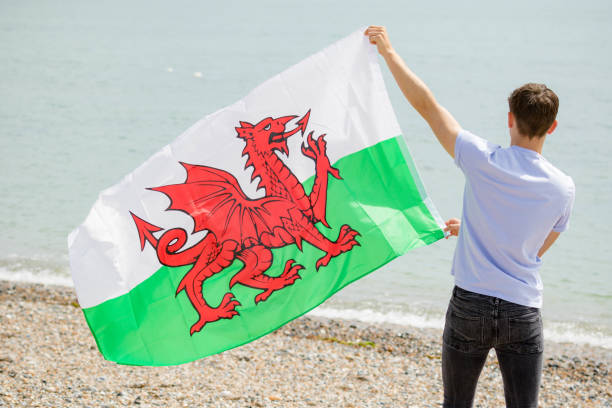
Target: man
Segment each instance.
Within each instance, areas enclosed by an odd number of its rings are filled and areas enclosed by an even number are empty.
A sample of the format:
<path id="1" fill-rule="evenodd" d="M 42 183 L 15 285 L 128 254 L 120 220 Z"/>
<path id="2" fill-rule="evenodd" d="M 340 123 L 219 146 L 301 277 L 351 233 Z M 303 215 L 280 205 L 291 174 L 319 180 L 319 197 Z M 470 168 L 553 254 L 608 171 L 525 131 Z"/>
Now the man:
<path id="1" fill-rule="evenodd" d="M 555 130 L 558 98 L 549 88 L 539 84 L 527 84 L 515 90 L 509 98 L 508 126 L 510 133 L 510 147 L 502 148 L 463 130 L 449 112 L 437 103 L 430 90 L 404 63 L 400 56 L 394 52 L 384 27 L 370 26 L 365 33 L 384 58 L 398 85 L 409 102 L 428 123 L 442 146 L 454 159 L 466 178 L 463 206 L 462 223 L 455 219 L 447 221 L 446 231 L 458 238 L 452 269 L 456 284 L 447 312 L 443 338 L 442 365 L 445 407 L 472 407 L 477 381 L 490 349 L 495 348 L 503 379 L 507 407 L 537 407 L 542 361 L 543 341 L 540 309 L 542 304 L 542 284 L 539 274 L 542 256 L 567 226 L 574 199 L 574 182 L 551 164 L 541 154 L 546 136 Z"/>

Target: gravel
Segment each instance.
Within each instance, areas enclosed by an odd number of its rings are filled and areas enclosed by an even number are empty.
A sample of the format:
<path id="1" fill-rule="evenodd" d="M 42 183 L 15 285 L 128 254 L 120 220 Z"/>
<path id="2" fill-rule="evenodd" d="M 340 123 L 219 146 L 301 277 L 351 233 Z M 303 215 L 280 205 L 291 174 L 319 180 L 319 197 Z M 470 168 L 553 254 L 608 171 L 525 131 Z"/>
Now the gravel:
<path id="1" fill-rule="evenodd" d="M 391 407 L 440 407 L 442 399 L 441 364 L 441 332 L 437 330 L 307 317 L 300 318 L 264 337 L 241 347 L 191 363 L 172 367 L 146 367 L 124 366 L 105 361 L 98 351 L 71 288 L 0 281 L 0 407 L 105 407 L 128 406 L 151 407 Z M 570 344 L 546 343 L 540 403 L 544 407 L 612 407 L 612 390 L 609 371 L 612 361 L 612 352 L 607 349 Z M 476 407 L 504 406 L 502 382 L 495 355 L 492 351 L 480 377 L 475 402 Z"/>

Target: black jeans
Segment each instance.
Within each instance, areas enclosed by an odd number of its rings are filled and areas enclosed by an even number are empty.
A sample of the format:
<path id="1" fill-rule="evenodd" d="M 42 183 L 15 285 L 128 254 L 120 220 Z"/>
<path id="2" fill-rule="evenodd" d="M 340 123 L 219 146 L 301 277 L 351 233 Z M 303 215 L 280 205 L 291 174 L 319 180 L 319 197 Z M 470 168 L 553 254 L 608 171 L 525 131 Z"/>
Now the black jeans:
<path id="1" fill-rule="evenodd" d="M 542 369 L 543 336 L 540 309 L 520 305 L 497 298 L 479 294 L 455 287 L 448 308 L 443 336 L 442 369 L 444 389 L 444 407 L 472 407 L 477 381 L 490 349 L 495 348 L 503 380 L 505 398 L 507 407 L 537 407 L 538 395 Z"/>

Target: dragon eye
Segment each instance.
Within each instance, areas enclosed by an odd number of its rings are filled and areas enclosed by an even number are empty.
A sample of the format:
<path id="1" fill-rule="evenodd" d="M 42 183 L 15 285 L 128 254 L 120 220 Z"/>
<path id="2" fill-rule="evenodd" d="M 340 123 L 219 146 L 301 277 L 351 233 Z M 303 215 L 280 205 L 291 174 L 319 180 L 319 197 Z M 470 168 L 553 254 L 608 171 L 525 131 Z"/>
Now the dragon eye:
<path id="1" fill-rule="evenodd" d="M 270 130 L 271 126 L 271 125 L 269 122 L 264 128 L 264 130 Z"/>

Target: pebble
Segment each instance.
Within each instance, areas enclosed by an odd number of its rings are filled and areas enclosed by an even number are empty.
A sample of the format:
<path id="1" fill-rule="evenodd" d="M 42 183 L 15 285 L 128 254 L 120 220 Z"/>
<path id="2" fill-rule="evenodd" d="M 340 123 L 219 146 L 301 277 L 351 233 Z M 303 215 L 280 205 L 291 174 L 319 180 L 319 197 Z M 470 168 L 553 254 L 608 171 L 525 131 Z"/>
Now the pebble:
<path id="1" fill-rule="evenodd" d="M 144 407 L 197 406 L 226 407 L 439 407 L 442 399 L 441 362 L 441 332 L 437 330 L 305 317 L 296 320 L 276 331 L 244 346 L 188 364 L 170 367 L 145 367 L 123 366 L 104 360 L 98 351 L 81 311 L 72 305 L 77 301 L 71 288 L 0 281 L 0 386 L 0 406 L 16 407 L 49 406 L 109 407 L 135 405 Z M 611 351 L 603 348 L 546 343 L 539 405 L 547 407 L 612 407 L 610 380 Z M 504 406 L 503 385 L 495 354 L 490 353 L 479 381 L 474 407 Z"/>

